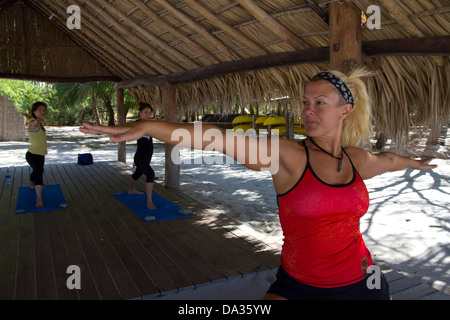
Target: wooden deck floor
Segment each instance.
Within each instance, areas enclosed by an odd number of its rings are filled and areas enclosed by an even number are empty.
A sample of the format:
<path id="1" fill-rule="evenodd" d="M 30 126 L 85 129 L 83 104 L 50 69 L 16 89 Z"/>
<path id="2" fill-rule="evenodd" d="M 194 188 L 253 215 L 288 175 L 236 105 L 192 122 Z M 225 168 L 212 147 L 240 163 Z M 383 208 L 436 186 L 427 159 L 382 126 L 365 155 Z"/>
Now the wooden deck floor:
<path id="1" fill-rule="evenodd" d="M 276 267 L 279 263 L 279 256 L 259 243 L 236 236 L 233 232 L 233 221 L 176 190 L 155 186 L 155 192 L 182 207 L 192 209 L 196 216 L 155 222 L 145 222 L 115 199 L 112 194 L 127 191 L 131 168 L 119 162 L 99 162 L 89 166 L 79 166 L 75 164 L 45 165 L 45 184 L 60 184 L 68 205 L 68 209 L 44 212 L 15 215 L 15 209 L 19 187 L 29 185 L 29 167 L 10 167 L 14 185 L 8 187 L 3 185 L 5 170 L 0 171 L 1 191 L 0 206 L 0 299 L 125 299 L 156 296 L 164 293 L 173 292 Z M 69 275 L 66 270 L 72 264 L 81 268 L 81 290 L 68 290 L 66 283 Z"/>
<path id="2" fill-rule="evenodd" d="M 15 215 L 15 209 L 19 187 L 29 185 L 29 167 L 12 167 L 13 186 L 4 186 L 5 167 L 0 171 L 0 299 L 121 299 L 150 298 L 183 290 L 192 289 L 227 279 L 235 279 L 245 275 L 278 267 L 280 256 L 276 250 L 237 231 L 238 224 L 226 216 L 198 202 L 179 191 L 155 185 L 155 192 L 169 200 L 193 211 L 195 216 L 156 222 L 145 222 L 115 199 L 112 194 L 127 191 L 131 168 L 120 162 L 98 162 L 89 166 L 79 166 L 75 164 L 45 165 L 45 184 L 60 184 L 68 205 L 68 209 L 28 214 Z M 422 283 L 393 271 L 388 271 L 387 276 L 394 299 L 446 299 L 450 297 Z M 72 264 L 81 268 L 81 290 L 68 290 L 66 282 L 69 276 L 67 269 Z M 143 188 L 142 178 L 138 187 Z"/>
<path id="3" fill-rule="evenodd" d="M 450 300 L 450 295 L 448 295 L 431 287 L 430 285 L 424 283 L 420 277 L 414 276 L 399 272 L 397 272 L 391 269 L 383 270 L 383 271 L 389 284 L 390 290 L 391 295 L 393 300 Z"/>

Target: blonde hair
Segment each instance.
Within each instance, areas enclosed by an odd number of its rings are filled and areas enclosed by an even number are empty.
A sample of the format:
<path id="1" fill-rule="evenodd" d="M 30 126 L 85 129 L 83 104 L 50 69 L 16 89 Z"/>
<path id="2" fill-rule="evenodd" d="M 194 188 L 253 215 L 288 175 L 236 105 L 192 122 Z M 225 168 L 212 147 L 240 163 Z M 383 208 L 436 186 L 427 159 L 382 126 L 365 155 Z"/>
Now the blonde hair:
<path id="1" fill-rule="evenodd" d="M 354 106 L 352 111 L 348 118 L 344 122 L 341 137 L 341 144 L 345 147 L 367 147 L 370 143 L 370 138 L 373 134 L 372 115 L 372 102 L 368 94 L 367 88 L 362 78 L 373 75 L 373 73 L 364 68 L 359 68 L 352 71 L 347 75 L 335 70 L 328 71 L 341 79 L 346 85 L 352 93 L 354 101 Z M 343 97 L 336 88 L 335 89 L 339 94 L 339 102 L 341 106 L 347 103 Z M 315 79 L 311 81 L 317 81 L 321 79 Z"/>

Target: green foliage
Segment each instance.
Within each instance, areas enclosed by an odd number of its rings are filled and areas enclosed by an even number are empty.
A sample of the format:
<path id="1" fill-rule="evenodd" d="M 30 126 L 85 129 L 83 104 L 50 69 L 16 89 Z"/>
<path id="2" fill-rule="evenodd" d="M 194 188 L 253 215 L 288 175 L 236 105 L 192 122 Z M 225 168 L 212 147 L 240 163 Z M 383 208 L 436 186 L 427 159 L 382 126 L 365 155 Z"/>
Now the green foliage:
<path id="1" fill-rule="evenodd" d="M 114 125 L 114 121 L 116 106 L 116 94 L 114 90 L 114 84 L 109 82 L 99 82 L 70 84 L 66 83 L 50 84 L 39 82 L 23 81 L 0 79 L 0 94 L 10 96 L 12 102 L 20 113 L 25 112 L 29 112 L 33 103 L 38 101 L 42 101 L 46 103 L 48 107 L 48 112 L 46 118 L 48 124 L 61 125 L 77 125 L 84 121 L 88 122 L 99 123 L 108 122 L 109 125 Z M 125 111 L 135 109 L 136 105 L 132 96 L 125 89 L 124 99 Z"/>
<path id="2" fill-rule="evenodd" d="M 41 101 L 47 104 L 49 114 L 53 113 L 53 108 L 50 102 L 56 93 L 53 85 L 41 82 L 29 81 L 21 81 L 4 79 L 0 79 L 0 95 L 10 96 L 10 100 L 16 107 L 19 113 L 26 112 L 30 112 L 32 104 L 36 102 Z"/>

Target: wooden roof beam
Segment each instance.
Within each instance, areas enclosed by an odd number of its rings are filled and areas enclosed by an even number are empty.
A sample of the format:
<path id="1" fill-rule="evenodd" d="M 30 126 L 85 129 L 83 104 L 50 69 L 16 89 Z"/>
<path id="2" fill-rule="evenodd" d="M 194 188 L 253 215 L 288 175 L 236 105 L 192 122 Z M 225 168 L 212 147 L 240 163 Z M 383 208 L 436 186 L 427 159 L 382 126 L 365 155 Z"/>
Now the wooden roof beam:
<path id="1" fill-rule="evenodd" d="M 170 61 L 157 52 L 157 51 L 135 35 L 130 32 L 116 21 L 114 17 L 109 14 L 98 6 L 93 4 L 90 2 L 86 2 L 79 0 L 74 0 L 81 6 L 88 7 L 93 11 L 98 13 L 98 17 L 93 20 L 101 25 L 99 17 L 100 17 L 109 24 L 113 26 L 124 36 L 124 40 L 128 42 L 134 47 L 136 44 L 149 53 L 156 59 L 160 61 L 156 61 L 151 57 L 145 54 L 141 56 L 146 57 L 144 61 L 146 61 L 157 71 L 162 74 L 166 74 L 171 72 L 178 72 L 182 70 L 180 67 L 174 64 Z M 103 26 L 108 28 L 109 26 L 104 23 L 103 22 Z M 165 64 L 167 68 L 164 66 Z"/>
<path id="2" fill-rule="evenodd" d="M 203 6 L 194 0 L 183 0 L 186 4 L 208 20 L 215 25 L 220 28 L 226 33 L 239 42 L 255 52 L 258 55 L 264 55 L 268 53 L 252 40 L 231 26 L 221 20 L 215 15 Z"/>
<path id="3" fill-rule="evenodd" d="M 126 73 L 140 74 L 144 72 L 156 74 L 155 70 L 150 67 L 143 61 L 138 59 L 140 56 L 130 49 L 130 46 L 124 46 L 121 41 L 115 41 L 115 37 L 119 38 L 112 33 L 109 29 L 96 28 L 94 24 L 101 25 L 94 16 L 86 10 L 82 13 L 87 18 L 82 22 L 86 28 L 81 28 L 81 32 L 84 33 L 84 38 L 81 37 L 82 45 L 87 46 L 95 43 L 102 48 L 111 48 L 115 50 L 114 55 L 107 51 L 110 51 L 105 49 L 105 54 L 100 55 L 102 59 L 108 60 L 111 67 L 121 70 Z M 141 56 L 145 58 L 143 54 Z"/>
<path id="4" fill-rule="evenodd" d="M 148 57 L 134 47 L 123 43 L 123 39 L 111 30 L 108 27 L 104 28 L 105 24 L 104 24 L 96 17 L 87 10 L 83 10 L 83 15 L 93 22 L 85 25 L 101 37 L 106 44 L 111 41 L 122 47 L 126 49 L 130 53 L 124 52 L 125 57 L 132 56 L 136 58 L 140 69 L 145 70 L 150 70 L 149 72 L 153 74 L 157 73 L 153 65 L 148 63 Z M 99 40 L 95 37 L 89 39 L 94 42 Z"/>
<path id="5" fill-rule="evenodd" d="M 251 14 L 265 26 L 271 31 L 291 46 L 296 50 L 300 50 L 309 47 L 304 41 L 300 39 L 288 30 L 269 14 L 261 8 L 251 0 L 236 0 L 239 4 Z"/>
<path id="6" fill-rule="evenodd" d="M 175 17 L 184 23 L 190 28 L 201 35 L 221 52 L 229 58 L 233 60 L 240 59 L 236 55 L 231 49 L 226 47 L 225 45 L 212 35 L 203 27 L 191 19 L 186 15 L 180 11 L 170 5 L 170 4 L 163 0 L 153 0 L 169 12 Z"/>
<path id="7" fill-rule="evenodd" d="M 114 14 L 115 17 L 122 20 L 127 24 L 133 28 L 139 33 L 152 42 L 156 44 L 176 58 L 186 63 L 189 69 L 199 68 L 199 65 L 174 48 L 169 45 L 157 37 L 152 34 L 136 23 L 128 16 L 127 16 L 106 1 L 104 0 L 97 0 L 97 2 L 104 6 L 107 10 Z"/>
<path id="8" fill-rule="evenodd" d="M 69 31 L 71 32 L 70 36 L 75 36 L 83 47 L 89 47 L 93 48 L 96 47 L 99 49 L 92 49 L 98 53 L 93 53 L 100 61 L 105 60 L 104 63 L 107 68 L 112 68 L 120 74 L 133 74 L 130 70 L 134 71 L 135 75 L 141 73 L 133 70 L 136 66 L 131 59 L 127 58 L 127 54 L 124 55 L 122 51 L 115 42 L 105 36 L 97 28 L 93 28 L 90 22 L 83 21 L 85 28 L 81 28 L 80 32 L 85 35 L 83 36 L 78 32 Z M 55 0 L 53 4 L 49 2 L 47 4 L 51 12 L 55 12 L 63 18 L 59 21 L 67 33 L 67 28 L 65 28 L 65 18 L 67 17 L 65 4 L 63 4 L 59 1 Z M 106 52 L 105 47 L 116 49 L 115 55 L 105 54 Z M 142 65 L 136 70 L 142 70 L 143 66 L 147 73 L 153 73 L 153 70 Z M 130 63 L 130 68 L 124 68 L 124 62 Z M 88 20 L 91 18 L 90 14 L 86 12 Z M 89 38 L 89 42 L 85 40 Z"/>
<path id="9" fill-rule="evenodd" d="M 297 51 L 273 54 L 208 66 L 197 70 L 191 70 L 183 72 L 160 76 L 156 76 L 146 75 L 137 77 L 131 80 L 127 80 L 116 83 L 115 88 L 129 88 L 147 85 L 152 86 L 160 86 L 166 83 L 175 84 L 203 80 L 225 74 L 244 72 L 276 67 L 302 64 L 307 63 L 325 63 L 329 61 L 330 57 L 330 48 L 328 47 L 310 48 Z M 436 38 L 395 39 L 367 42 L 362 45 L 363 58 L 370 57 L 395 56 L 450 56 L 450 36 L 445 36 Z"/>
<path id="10" fill-rule="evenodd" d="M 104 51 L 100 45 L 94 42 L 87 42 L 80 33 L 70 33 L 66 27 L 66 9 L 61 7 L 61 4 L 57 1 L 54 3 L 47 3 L 37 2 L 29 3 L 32 7 L 43 15 L 48 17 L 50 10 L 50 14 L 56 14 L 51 21 L 55 27 L 59 29 L 83 48 L 100 63 L 118 77 L 122 77 L 134 74 L 125 69 L 117 66 L 122 66 L 116 62 L 111 62 L 111 59 L 107 58 Z M 106 81 L 105 79 L 97 78 L 98 80 L 94 78 L 89 78 L 88 81 Z M 78 79 L 74 79 L 69 82 L 84 82 Z M 67 82 L 64 78 L 61 82 Z M 47 5 L 44 9 L 43 5 Z"/>
<path id="11" fill-rule="evenodd" d="M 322 8 L 319 6 L 316 0 L 305 0 L 305 1 L 312 10 L 317 14 L 328 24 L 329 24 L 329 16 L 327 12 Z"/>
<path id="12" fill-rule="evenodd" d="M 164 19 L 160 18 L 159 15 L 154 12 L 150 9 L 144 4 L 138 0 L 131 0 L 131 3 L 142 11 L 146 15 L 150 18 L 157 24 L 168 31 L 171 34 L 179 38 L 183 42 L 190 46 L 200 54 L 209 60 L 213 63 L 219 63 L 220 61 L 218 60 L 210 53 L 202 47 L 184 35 L 176 29 L 167 23 L 166 23 Z"/>
<path id="13" fill-rule="evenodd" d="M 412 37 L 416 38 L 420 38 L 425 36 L 414 24 L 409 18 L 402 8 L 392 0 L 378 0 L 387 10 L 392 18 L 399 23 L 402 28 L 404 28 L 407 33 Z M 436 64 L 442 67 L 447 63 L 443 57 L 432 57 Z"/>

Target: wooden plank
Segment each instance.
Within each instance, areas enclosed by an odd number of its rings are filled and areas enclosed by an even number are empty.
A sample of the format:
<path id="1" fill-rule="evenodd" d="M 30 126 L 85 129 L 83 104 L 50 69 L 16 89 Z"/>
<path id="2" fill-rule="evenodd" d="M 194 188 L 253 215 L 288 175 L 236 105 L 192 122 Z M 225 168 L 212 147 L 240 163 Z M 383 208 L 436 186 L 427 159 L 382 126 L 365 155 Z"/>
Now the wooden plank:
<path id="1" fill-rule="evenodd" d="M 103 232 L 103 239 L 109 241 L 115 252 L 118 256 L 121 262 L 127 269 L 131 277 L 135 274 L 140 274 L 139 264 L 127 246 L 122 240 L 120 236 L 108 220 L 103 217 L 103 211 L 108 208 L 97 206 L 97 202 L 102 199 L 94 197 L 95 189 L 90 188 L 86 183 L 86 179 L 89 179 L 87 174 L 80 175 L 77 169 L 84 170 L 88 169 L 84 167 L 80 168 L 75 165 L 67 165 L 66 170 L 72 175 L 83 194 L 89 194 L 89 200 L 90 210 L 89 214 L 81 213 L 86 221 L 88 221 L 89 225 L 97 225 Z M 148 280 L 145 278 L 140 278 L 141 283 L 148 284 Z M 139 281 L 134 280 L 134 284 L 136 288 L 140 285 Z M 81 179 L 77 178 L 80 176 L 84 177 Z"/>
<path id="2" fill-rule="evenodd" d="M 79 231 L 85 247 L 89 248 L 88 257 L 90 262 L 99 267 L 99 276 L 103 277 L 102 281 L 98 283 L 102 297 L 108 298 L 108 296 L 124 298 L 131 296 L 139 296 L 139 292 L 129 272 L 117 253 L 113 243 L 110 242 L 105 232 L 92 216 L 98 213 L 98 210 L 94 204 L 90 204 L 90 210 L 85 214 L 82 213 L 83 209 L 83 205 L 78 203 L 79 208 L 76 211 L 73 218 L 76 227 Z M 115 292 L 106 290 L 112 286 Z"/>
<path id="3" fill-rule="evenodd" d="M 431 294 L 421 298 L 418 300 L 450 300 L 450 296 L 444 293 L 439 291 L 435 291 L 435 292 Z"/>
<path id="4" fill-rule="evenodd" d="M 413 282 L 411 287 L 409 287 L 401 291 L 394 294 L 393 295 L 393 300 L 418 300 L 430 295 L 438 291 L 425 284 L 421 283 L 415 285 L 414 286 L 415 282 Z"/>
<path id="5" fill-rule="evenodd" d="M 163 234 L 170 234 L 165 241 L 165 243 L 173 243 L 176 248 L 180 245 L 176 241 L 179 241 L 178 235 L 182 235 L 181 244 L 185 255 L 187 250 L 192 255 L 196 255 L 197 257 L 206 256 L 213 266 L 213 269 L 202 269 L 202 272 L 209 271 L 208 277 L 211 282 L 224 277 L 231 278 L 245 274 L 255 272 L 257 268 L 261 266 L 260 261 L 258 266 L 251 266 L 255 259 L 250 259 L 250 251 L 256 248 L 247 245 L 247 253 L 233 244 L 236 237 L 224 229 L 219 233 L 215 224 L 212 229 L 204 224 L 199 226 L 199 220 L 195 218 L 195 223 L 188 223 L 185 217 L 182 219 L 175 219 L 161 222 L 167 229 Z M 170 188 L 164 188 L 155 184 L 155 192 L 163 191 L 159 194 L 171 201 L 174 194 L 181 195 L 182 193 Z M 225 238 L 230 244 L 224 246 L 223 242 Z M 279 258 L 272 259 L 279 265 Z M 205 206 L 197 202 L 198 207 Z M 197 209 L 196 216 L 201 216 Z M 122 165 L 117 171 L 123 170 Z M 109 170 L 113 169 L 111 166 L 107 166 Z M 157 231 L 150 231 L 154 235 Z M 192 202 L 192 197 L 188 199 Z M 190 242 L 194 245 L 189 246 Z M 184 205 L 178 201 L 178 204 Z"/>
<path id="6" fill-rule="evenodd" d="M 56 276 L 55 276 L 51 250 L 48 230 L 47 225 L 47 215 L 43 213 L 34 216 L 35 244 L 35 248 L 36 260 L 35 264 L 36 282 L 36 299 L 41 300 L 56 300 L 58 297 L 56 283 Z"/>
<path id="7" fill-rule="evenodd" d="M 33 213 L 29 214 L 22 214 L 18 215 L 19 219 L 19 240 L 17 258 L 16 282 L 15 299 L 25 300 L 34 299 L 36 298 L 35 275 L 35 255 L 34 248 Z M 26 167 L 16 167 L 16 180 L 18 177 L 18 172 L 20 172 L 20 186 L 29 185 L 29 179 L 28 174 L 23 174 Z"/>
<path id="8" fill-rule="evenodd" d="M 47 178 L 51 184 L 59 183 L 68 204 L 68 209 L 53 211 L 47 213 L 47 225 L 49 229 L 49 240 L 52 249 L 52 260 L 59 262 L 53 266 L 56 280 L 58 294 L 61 299 L 95 299 L 99 297 L 96 287 L 91 282 L 92 276 L 89 271 L 89 266 L 84 258 L 84 254 L 80 244 L 79 237 L 72 223 L 71 214 L 74 210 L 70 195 L 70 189 L 76 190 L 73 185 L 68 187 L 64 182 L 72 181 L 67 173 L 61 166 L 59 171 L 57 166 L 50 166 L 47 170 Z M 76 265 L 80 267 L 81 271 L 82 290 L 68 289 L 66 282 L 70 274 L 67 274 L 67 268 L 72 265 Z"/>
<path id="9" fill-rule="evenodd" d="M 80 244 L 83 250 L 83 256 L 89 269 L 82 269 L 83 281 L 83 286 L 87 284 L 95 287 L 98 292 L 98 299 L 104 299 L 108 300 L 115 299 L 123 299 L 126 294 L 134 295 L 138 294 L 135 286 L 131 280 L 128 272 L 118 257 L 112 244 L 108 242 L 103 231 L 90 216 L 97 213 L 91 207 L 95 204 L 88 202 L 78 202 L 71 205 L 73 211 L 72 220 L 78 235 Z M 90 205 L 91 209 L 87 214 L 83 214 L 86 205 Z M 73 263 L 81 266 L 83 262 L 80 263 Z M 84 275 L 88 274 L 88 278 Z"/>
<path id="10" fill-rule="evenodd" d="M 385 275 L 386 279 L 389 283 L 394 281 L 405 277 L 405 275 L 399 273 L 392 270 L 385 270 L 387 271 L 383 271 L 384 275 Z"/>
<path id="11" fill-rule="evenodd" d="M 107 241 L 103 230 L 91 216 L 93 214 L 92 210 L 96 205 L 94 201 L 86 202 L 86 200 L 77 199 L 69 206 L 75 210 L 72 216 L 72 220 L 82 239 L 83 245 L 87 250 L 88 259 L 96 266 L 95 268 L 102 276 L 99 285 L 102 297 L 108 298 L 116 298 L 125 295 L 137 295 L 138 293 L 126 269 L 118 257 L 111 243 Z M 83 216 L 85 205 L 91 210 Z M 73 175 L 72 170 L 66 170 Z"/>
<path id="12" fill-rule="evenodd" d="M 151 263 L 146 265 L 146 268 L 151 275 L 156 286 L 160 292 L 170 290 L 176 287 L 173 281 L 168 276 L 163 268 L 158 261 L 159 257 L 155 254 L 155 250 L 152 250 L 152 252 L 148 252 Z M 116 178 L 117 174 L 112 174 L 107 171 L 103 170 L 102 166 L 94 165 L 92 176 L 97 182 L 102 183 L 105 192 L 106 192 L 110 195 L 116 192 L 119 187 L 115 185 Z M 151 236 L 147 237 L 137 234 L 136 236 L 138 237 L 144 247 L 148 248 L 152 248 L 152 245 L 158 241 Z M 117 199 L 113 198 L 108 203 L 114 203 L 115 209 L 121 211 L 125 211 L 125 209 L 121 207 L 117 208 Z M 135 214 L 129 213 L 130 219 L 135 216 L 133 215 Z M 102 179 L 106 179 L 109 178 L 109 181 Z M 121 213 L 114 213 L 117 214 Z"/>
<path id="13" fill-rule="evenodd" d="M 237 237 L 232 235 L 228 230 L 221 228 L 214 224 L 218 220 L 211 221 L 214 226 L 206 229 L 210 232 L 206 239 L 205 224 L 200 227 L 198 219 L 195 224 L 189 224 L 189 228 L 194 229 L 191 233 L 193 236 L 192 240 L 201 244 L 205 242 L 208 243 L 213 243 L 218 240 L 219 244 L 225 238 L 233 243 L 233 245 L 227 245 L 225 249 L 229 252 L 217 252 L 213 245 L 208 245 L 205 249 L 209 251 L 207 255 L 209 257 L 213 256 L 217 254 L 221 257 L 227 257 L 226 265 L 232 262 L 242 265 L 246 265 L 245 260 L 248 259 L 252 261 L 248 261 L 250 265 L 253 260 L 248 257 L 255 251 L 254 247 L 249 245 L 240 238 L 238 242 Z M 158 192 L 169 200 L 176 194 L 176 198 L 188 199 L 190 203 L 196 202 L 196 208 L 203 207 L 205 210 L 207 207 L 178 191 L 170 188 L 163 188 L 156 184 L 154 190 Z M 162 222 L 166 227 L 174 229 L 173 232 L 174 236 L 181 233 L 186 238 L 186 224 L 184 219 L 182 220 L 176 219 Z M 255 272 L 256 270 L 250 267 L 246 268 L 241 267 L 241 273 Z M 272 267 L 274 267 L 273 262 L 276 261 L 276 266 L 279 266 L 279 258 L 275 258 L 271 252 Z M 232 277 L 239 274 L 235 268 L 231 268 L 232 272 L 229 276 Z M 198 217 L 202 216 L 200 212 L 196 212 L 196 216 Z M 247 253 L 243 257 L 242 255 L 243 251 Z M 184 203 L 177 202 L 183 207 Z M 241 246 L 239 248 L 235 247 L 235 245 Z M 210 215 L 206 211 L 205 215 Z M 197 243 L 196 248 L 200 247 Z M 244 258 L 244 262 L 240 260 Z M 217 260 L 215 264 L 219 263 Z M 221 248 L 220 244 L 217 245 Z M 178 226 L 180 227 L 174 230 Z M 223 215 L 221 215 L 224 220 Z"/>
<path id="14" fill-rule="evenodd" d="M 80 299 L 79 292 L 78 290 L 69 290 L 67 287 L 66 282 L 69 275 L 65 273 L 68 267 L 73 264 L 70 260 L 68 251 L 72 248 L 67 248 L 64 241 L 64 235 L 54 214 L 50 213 L 47 217 L 47 225 L 49 236 L 49 243 L 52 254 L 52 258 L 56 282 L 56 287 L 58 294 L 58 299 L 65 300 L 76 300 Z M 70 214 L 71 207 L 68 208 Z"/>
<path id="15" fill-rule="evenodd" d="M 433 300 L 433 296 L 437 299 L 446 300 L 450 300 L 450 296 L 443 293 L 422 282 L 421 278 L 419 277 L 407 275 L 390 269 L 391 270 L 384 270 L 383 272 L 389 284 L 392 297 L 393 300 Z"/>
<path id="16" fill-rule="evenodd" d="M 100 274 L 95 278 L 93 272 L 99 271 L 90 265 L 89 261 L 87 261 L 85 252 L 81 245 L 77 231 L 72 224 L 70 216 L 65 212 L 52 212 L 53 217 L 48 217 L 56 220 L 63 236 L 60 240 L 64 242 L 67 252 L 69 263 L 63 270 L 58 270 L 59 272 L 63 272 L 67 280 L 68 276 L 67 269 L 70 266 L 78 266 L 80 269 L 82 286 L 80 290 L 66 288 L 66 290 L 77 290 L 81 300 L 82 299 L 87 299 L 89 300 L 101 298 L 97 284 L 95 279 L 101 279 L 104 275 Z M 83 210 L 84 208 L 78 208 L 78 210 Z"/>
<path id="17" fill-rule="evenodd" d="M 58 294 L 56 284 L 56 275 L 55 275 L 51 249 L 47 224 L 47 212 L 41 212 L 39 213 L 33 214 L 35 251 L 35 265 L 36 299 L 41 300 L 54 300 L 58 299 Z M 55 178 L 48 166 L 46 166 L 45 175 L 48 185 L 55 184 Z"/>
<path id="18" fill-rule="evenodd" d="M 19 177 L 16 173 L 20 171 L 14 167 L 9 167 L 10 173 L 13 179 L 11 186 L 4 187 L 2 193 L 2 222 L 0 225 L 0 299 L 15 299 L 15 281 L 17 262 L 19 231 L 19 217 L 15 213 L 15 209 L 17 198 L 18 188 L 20 183 L 17 182 Z"/>
<path id="19" fill-rule="evenodd" d="M 14 169 L 14 185 L 10 193 L 1 191 L 0 203 L 8 204 L 8 214 L 1 213 L 0 217 L 9 223 L 5 226 L 0 224 L 0 240 L 8 240 L 0 242 L 0 299 L 123 299 L 153 296 L 168 292 L 191 288 L 223 279 L 239 276 L 268 267 L 261 259 L 263 255 L 253 253 L 257 248 L 238 237 L 232 232 L 215 223 L 226 221 L 225 217 L 208 218 L 208 207 L 174 189 L 158 187 L 164 197 L 181 205 L 193 207 L 196 216 L 151 223 L 145 222 L 113 197 L 112 193 L 126 191 L 131 173 L 130 167 L 120 162 L 106 163 L 98 162 L 91 166 L 79 166 L 75 164 L 46 165 L 45 184 L 59 183 L 68 204 L 68 209 L 26 214 L 21 218 L 13 214 L 17 197 L 16 187 L 28 181 L 29 167 Z M 81 290 L 69 290 L 65 282 L 69 276 L 66 272 L 68 265 L 77 265 L 81 267 Z M 144 188 L 144 182 L 142 178 L 138 186 Z"/>
<path id="20" fill-rule="evenodd" d="M 128 209 L 120 203 L 117 203 L 116 208 L 120 208 L 121 212 L 126 214 L 121 216 L 122 220 L 126 217 L 133 219 L 133 223 L 127 223 L 129 230 L 122 230 L 122 232 L 130 232 L 137 237 L 141 243 L 155 259 L 155 263 L 161 268 L 165 276 L 152 277 L 156 283 L 168 277 L 167 273 L 171 273 L 173 279 L 169 281 L 172 285 L 173 290 L 173 282 L 179 285 L 188 286 L 194 283 L 207 280 L 197 271 L 190 269 L 191 273 L 191 278 L 187 277 L 183 272 L 183 268 L 190 264 L 194 267 L 190 261 L 185 259 L 183 263 L 183 258 L 180 254 L 176 252 L 176 246 L 173 246 L 161 232 L 156 228 L 154 228 L 154 223 L 149 224 L 144 222 Z M 111 178 L 108 185 L 110 192 L 115 192 L 118 188 L 111 187 L 118 183 L 126 183 L 129 178 L 116 173 L 112 171 L 102 171 L 101 177 L 107 176 Z M 162 292 L 167 291 L 169 288 L 163 284 L 163 287 L 157 286 Z M 192 272 L 194 272 L 201 280 L 192 279 Z M 100 181 L 100 175 L 95 181 Z M 173 259 L 176 259 L 178 263 L 174 263 Z M 152 263 L 147 266 L 153 267 Z M 180 264 L 184 267 L 180 269 Z M 117 201 L 114 197 L 113 201 Z M 162 248 L 160 244 L 164 245 Z"/>
<path id="21" fill-rule="evenodd" d="M 394 295 L 402 291 L 414 286 L 421 284 L 421 283 L 420 279 L 407 277 L 405 275 L 405 277 L 389 282 L 390 290 L 392 295 Z"/>
<path id="22" fill-rule="evenodd" d="M 140 244 L 136 241 L 133 233 L 130 233 L 125 224 L 116 218 L 117 206 L 114 199 L 111 194 L 98 193 L 97 188 L 91 182 L 92 169 L 89 167 L 80 167 L 72 166 L 71 168 L 78 177 L 83 170 L 85 172 L 83 181 L 92 196 L 96 199 L 97 204 L 101 206 L 90 209 L 97 213 L 93 216 L 105 232 L 105 236 L 113 243 L 117 251 L 133 278 L 136 285 L 141 292 L 146 290 L 143 288 L 150 288 L 154 285 L 143 267 L 139 258 L 146 259 L 147 255 Z M 107 216 L 103 213 L 107 211 Z M 80 172 L 75 173 L 76 169 Z"/>
<path id="23" fill-rule="evenodd" d="M 225 276 L 227 278 L 232 278 L 243 274 L 237 267 L 236 263 L 239 253 L 232 250 L 234 248 L 228 246 L 227 241 L 223 240 L 227 238 L 219 238 L 214 232 L 202 232 L 201 227 L 196 224 L 191 224 L 187 225 L 181 221 L 177 221 L 172 221 L 163 223 L 175 234 L 182 234 L 190 244 L 195 245 L 194 249 L 199 255 L 208 257 L 208 260 L 214 268 L 221 271 Z M 245 267 L 248 272 L 254 272 L 250 270 Z M 188 228 L 190 232 L 186 232 Z M 245 263 L 241 261 L 243 265 Z"/>

